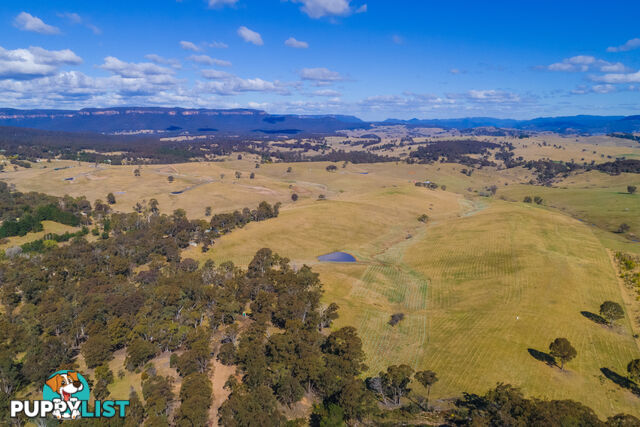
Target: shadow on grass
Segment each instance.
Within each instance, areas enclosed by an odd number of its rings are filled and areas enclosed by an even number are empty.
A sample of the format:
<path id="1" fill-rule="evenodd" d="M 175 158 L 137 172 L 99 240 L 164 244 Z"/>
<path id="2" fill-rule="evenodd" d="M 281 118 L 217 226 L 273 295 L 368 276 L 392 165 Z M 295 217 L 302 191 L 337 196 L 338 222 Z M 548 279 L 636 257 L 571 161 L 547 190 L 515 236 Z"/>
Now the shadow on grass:
<path id="1" fill-rule="evenodd" d="M 545 363 L 550 366 L 557 366 L 555 360 L 550 354 L 537 350 L 530 348 L 528 348 L 528 352 L 532 357 L 541 362 Z"/>
<path id="2" fill-rule="evenodd" d="M 640 395 L 640 387 L 636 383 L 608 368 L 602 368 L 600 369 L 604 376 L 619 386 L 628 389 L 637 395 Z"/>
<path id="3" fill-rule="evenodd" d="M 586 318 L 598 324 L 607 325 L 607 321 L 601 316 L 597 314 L 587 311 L 581 311 L 580 313 Z"/>

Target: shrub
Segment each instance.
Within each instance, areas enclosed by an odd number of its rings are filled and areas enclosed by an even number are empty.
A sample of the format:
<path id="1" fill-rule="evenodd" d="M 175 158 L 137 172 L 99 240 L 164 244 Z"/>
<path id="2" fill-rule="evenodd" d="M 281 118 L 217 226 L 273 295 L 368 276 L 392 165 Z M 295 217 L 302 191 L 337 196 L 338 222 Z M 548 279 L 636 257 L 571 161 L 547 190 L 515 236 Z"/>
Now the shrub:
<path id="1" fill-rule="evenodd" d="M 388 323 L 392 326 L 394 326 L 404 319 L 404 313 L 396 313 L 392 314 L 390 319 Z"/>

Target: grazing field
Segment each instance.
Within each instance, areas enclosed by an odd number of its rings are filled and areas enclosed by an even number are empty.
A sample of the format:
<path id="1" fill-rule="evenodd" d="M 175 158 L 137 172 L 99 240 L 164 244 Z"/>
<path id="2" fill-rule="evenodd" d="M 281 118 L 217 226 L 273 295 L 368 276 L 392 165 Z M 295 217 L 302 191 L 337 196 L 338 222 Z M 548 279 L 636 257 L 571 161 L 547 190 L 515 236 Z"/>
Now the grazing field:
<path id="1" fill-rule="evenodd" d="M 42 221 L 43 231 L 37 232 L 30 232 L 23 236 L 15 236 L 6 238 L 6 242 L 0 244 L 0 250 L 4 250 L 11 247 L 17 246 L 40 239 L 51 233 L 58 234 L 63 234 L 67 232 L 73 233 L 79 231 L 80 227 L 75 227 L 69 226 L 52 221 Z"/>
<path id="2" fill-rule="evenodd" d="M 563 211 L 576 218 L 610 232 L 616 231 L 623 222 L 630 226 L 630 233 L 640 236 L 640 194 L 629 194 L 626 189 L 629 185 L 640 187 L 640 177 L 636 174 L 622 174 L 615 176 L 611 176 L 597 172 L 592 172 L 574 174 L 563 180 L 553 187 L 532 187 L 528 185 L 512 185 L 500 191 L 501 195 L 512 201 L 522 201 L 525 196 L 539 196 L 543 198 L 545 205 Z"/>
<path id="3" fill-rule="evenodd" d="M 553 187 L 529 186 L 534 173 L 522 168 L 499 170 L 490 167 L 475 170 L 471 177 L 460 173 L 464 166 L 452 164 L 413 165 L 390 163 L 337 165 L 335 173 L 325 170 L 329 162 L 256 164 L 258 157 L 245 154 L 239 161 L 235 155 L 222 162 L 143 166 L 140 177 L 134 177 L 135 166 L 113 166 L 59 161 L 4 173 L 1 177 L 22 191 L 39 191 L 56 195 L 86 196 L 92 202 L 114 192 L 116 199 L 115 210 L 130 211 L 136 202 L 157 198 L 162 212 L 184 209 L 190 217 L 203 217 L 206 205 L 215 213 L 255 207 L 260 201 L 283 202 L 279 217 L 250 224 L 218 239 L 209 252 L 190 246 L 182 257 L 247 265 L 257 250 L 266 247 L 290 259 L 295 266 L 311 265 L 325 285 L 324 303 L 337 302 L 340 309 L 336 326 L 354 325 L 362 338 L 371 375 L 391 364 L 406 363 L 417 369 L 433 369 L 440 379 L 431 392 L 435 398 L 454 397 L 464 391 L 481 393 L 501 381 L 522 387 L 528 395 L 582 401 L 605 417 L 622 411 L 640 415 L 640 398 L 610 381 L 601 369 L 625 375 L 626 364 L 640 354 L 628 317 L 611 329 L 591 321 L 580 312 L 596 313 L 603 300 L 624 301 L 607 249 L 638 252 L 640 244 L 611 231 L 623 221 L 629 224 L 633 233 L 640 231 L 640 196 L 625 194 L 627 184 L 640 185 L 637 175 L 610 176 L 596 172 L 574 174 Z M 568 337 L 579 353 L 563 372 L 540 361 L 555 337 Z M 317 256 L 336 251 L 344 251 L 356 257 L 356 263 L 322 263 Z M 126 376 L 111 386 L 122 393 L 135 378 Z M 523 203 L 523 197 L 540 195 L 544 200 L 542 205 Z M 440 185 L 435 190 L 418 187 L 413 183 L 428 180 Z M 480 197 L 478 193 L 495 184 L 497 191 L 495 197 Z M 404 317 L 396 326 L 388 324 L 392 314 L 402 313 Z M 421 214 L 429 215 L 426 224 L 417 220 Z M 606 145 L 611 150 L 630 148 Z"/>

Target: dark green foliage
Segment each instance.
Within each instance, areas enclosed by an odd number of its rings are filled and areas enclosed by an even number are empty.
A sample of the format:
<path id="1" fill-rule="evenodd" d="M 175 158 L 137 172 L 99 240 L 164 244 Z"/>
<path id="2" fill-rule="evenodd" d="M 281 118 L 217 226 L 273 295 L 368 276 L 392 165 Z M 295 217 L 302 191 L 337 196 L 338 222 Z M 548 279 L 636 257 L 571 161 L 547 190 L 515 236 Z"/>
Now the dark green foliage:
<path id="1" fill-rule="evenodd" d="M 622 234 L 627 232 L 630 230 L 630 226 L 627 224 L 622 222 L 616 231 L 618 233 L 622 233 Z"/>
<path id="2" fill-rule="evenodd" d="M 219 410 L 219 416 L 220 424 L 229 427 L 237 427 L 241 426 L 258 427 L 283 426 L 286 421 L 285 417 L 280 413 L 277 407 L 277 402 L 270 387 L 259 385 L 249 391 L 244 388 L 239 388 L 231 393 L 229 397 L 222 405 Z"/>
<path id="3" fill-rule="evenodd" d="M 549 345 L 550 353 L 552 357 L 560 359 L 561 363 L 561 370 L 565 369 L 564 368 L 564 364 L 569 361 L 576 357 L 577 353 L 575 349 L 571 344 L 566 338 L 557 338 Z"/>
<path id="4" fill-rule="evenodd" d="M 170 377 L 164 377 L 153 374 L 144 379 L 142 385 L 142 391 L 145 402 L 145 411 L 148 417 L 152 417 L 157 422 L 166 422 L 169 411 L 169 405 L 174 397 L 172 390 L 172 383 Z"/>
<path id="5" fill-rule="evenodd" d="M 523 200 L 524 203 L 532 203 L 532 199 L 531 196 L 525 196 Z"/>
<path id="6" fill-rule="evenodd" d="M 640 359 L 635 359 L 631 361 L 628 363 L 627 368 L 628 375 L 631 380 L 636 382 L 640 382 Z"/>
<path id="7" fill-rule="evenodd" d="M 108 204 L 112 205 L 116 203 L 116 199 L 114 194 L 109 192 L 106 198 Z"/>
<path id="8" fill-rule="evenodd" d="M 89 368 L 93 368 L 106 362 L 111 359 L 112 353 L 112 348 L 110 338 L 102 333 L 96 333 L 89 337 L 82 347 L 82 353 Z"/>
<path id="9" fill-rule="evenodd" d="M 191 373 L 183 379 L 180 391 L 180 396 L 181 404 L 178 410 L 174 421 L 176 426 L 203 426 L 207 424 L 208 414 L 208 409 L 212 400 L 212 393 L 211 382 L 206 374 L 198 373 Z"/>
<path id="10" fill-rule="evenodd" d="M 94 374 L 95 380 L 93 385 L 92 392 L 96 399 L 101 400 L 105 400 L 108 396 L 108 385 L 114 382 L 114 378 L 113 373 L 107 365 L 100 365 L 95 369 Z"/>
<path id="11" fill-rule="evenodd" d="M 127 409 L 125 421 L 125 427 L 138 427 L 142 422 L 144 420 L 145 412 L 144 406 L 141 401 L 138 395 L 132 386 L 130 393 L 129 398 L 130 403 Z"/>
<path id="12" fill-rule="evenodd" d="M 398 323 L 404 319 L 404 313 L 396 313 L 392 314 L 388 324 L 392 326 L 396 326 Z"/>
<path id="13" fill-rule="evenodd" d="M 451 421 L 458 425 L 479 426 L 525 426 L 548 427 L 581 426 L 605 426 L 591 409 L 579 403 L 569 400 L 558 400 L 548 401 L 525 398 L 520 390 L 510 385 L 498 384 L 496 388 L 489 391 L 483 396 L 465 393 L 463 398 L 456 402 L 457 409 L 452 413 Z"/>
<path id="14" fill-rule="evenodd" d="M 220 362 L 225 365 L 233 365 L 236 361 L 236 348 L 232 342 L 228 342 L 222 344 L 219 349 L 217 357 Z"/>
<path id="15" fill-rule="evenodd" d="M 263 200 L 256 209 L 252 210 L 245 208 L 242 212 L 238 211 L 234 211 L 233 213 L 226 213 L 213 215 L 210 222 L 210 227 L 217 236 L 224 235 L 237 227 L 241 228 L 248 223 L 252 221 L 262 221 L 271 218 L 277 217 L 279 213 L 280 203 L 277 203 L 273 206 Z"/>
<path id="16" fill-rule="evenodd" d="M 430 370 L 426 370 L 424 371 L 419 371 L 414 374 L 414 379 L 420 383 L 427 391 L 426 402 L 425 409 L 428 409 L 428 404 L 431 387 L 435 384 L 438 380 L 436 373 Z"/>
<path id="17" fill-rule="evenodd" d="M 611 326 L 618 320 L 622 319 L 624 316 L 624 311 L 621 305 L 615 302 L 611 301 L 606 301 L 601 304 L 600 309 L 600 314 L 609 324 Z"/>
<path id="18" fill-rule="evenodd" d="M 41 221 L 49 220 L 72 226 L 78 226 L 80 222 L 80 212 L 91 213 L 91 206 L 84 198 L 76 199 L 69 197 L 59 198 L 39 193 L 23 193 L 12 191 L 5 182 L 0 182 L 0 218 L 4 221 L 0 229 L 0 238 L 15 236 L 22 236 L 29 232 L 43 231 Z"/>
<path id="19" fill-rule="evenodd" d="M 628 185 L 627 188 L 627 192 L 630 194 L 635 194 L 637 187 L 633 185 Z"/>
<path id="20" fill-rule="evenodd" d="M 127 369 L 132 370 L 142 365 L 154 356 L 157 352 L 157 347 L 152 343 L 141 338 L 136 338 L 127 346 L 127 354 L 125 362 Z"/>

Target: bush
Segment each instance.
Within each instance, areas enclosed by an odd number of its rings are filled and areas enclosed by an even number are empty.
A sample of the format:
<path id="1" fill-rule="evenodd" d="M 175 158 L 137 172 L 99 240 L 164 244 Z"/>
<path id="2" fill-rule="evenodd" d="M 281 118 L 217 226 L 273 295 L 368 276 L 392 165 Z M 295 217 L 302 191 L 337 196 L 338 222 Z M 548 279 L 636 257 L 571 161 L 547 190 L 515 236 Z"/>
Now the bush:
<path id="1" fill-rule="evenodd" d="M 222 344 L 220 348 L 218 353 L 217 358 L 223 365 L 233 365 L 236 361 L 236 348 L 232 342 L 229 342 Z"/>
<path id="2" fill-rule="evenodd" d="M 127 355 L 125 361 L 126 368 L 131 371 L 141 366 L 156 355 L 157 349 L 154 344 L 141 338 L 135 338 L 129 345 L 127 349 Z"/>
<path id="3" fill-rule="evenodd" d="M 532 198 L 529 196 L 525 196 L 523 200 L 524 203 L 532 203 Z"/>
<path id="4" fill-rule="evenodd" d="M 388 323 L 392 326 L 394 326 L 404 319 L 404 313 L 394 313 L 396 314 L 392 314 L 390 319 Z"/>
<path id="5" fill-rule="evenodd" d="M 298 200 L 298 195 L 295 193 L 294 192 L 291 196 L 292 201 L 294 201 L 294 202 Z"/>

